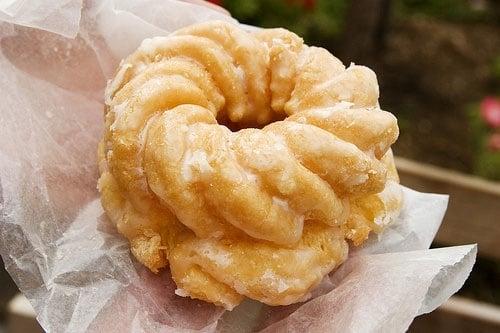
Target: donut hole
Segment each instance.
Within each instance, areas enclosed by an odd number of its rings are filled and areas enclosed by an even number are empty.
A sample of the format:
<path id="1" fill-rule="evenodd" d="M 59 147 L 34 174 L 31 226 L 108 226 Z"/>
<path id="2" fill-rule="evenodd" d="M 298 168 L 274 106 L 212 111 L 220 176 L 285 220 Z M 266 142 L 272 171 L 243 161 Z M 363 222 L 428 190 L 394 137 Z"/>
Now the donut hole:
<path id="1" fill-rule="evenodd" d="M 249 128 L 262 129 L 267 125 L 274 122 L 279 121 L 286 119 L 287 115 L 283 114 L 277 114 L 275 113 L 272 118 L 268 121 L 263 123 L 251 122 L 236 122 L 232 121 L 224 114 L 217 117 L 218 124 L 226 127 L 233 132 L 237 132 L 240 130 Z"/>

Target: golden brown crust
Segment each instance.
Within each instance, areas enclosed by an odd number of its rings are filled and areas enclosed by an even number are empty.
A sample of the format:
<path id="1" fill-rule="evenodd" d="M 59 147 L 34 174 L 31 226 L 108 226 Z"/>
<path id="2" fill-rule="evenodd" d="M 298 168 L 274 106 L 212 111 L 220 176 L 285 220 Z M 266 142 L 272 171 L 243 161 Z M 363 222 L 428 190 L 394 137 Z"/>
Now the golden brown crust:
<path id="1" fill-rule="evenodd" d="M 105 134 L 99 148 L 100 189 L 103 206 L 110 218 L 130 241 L 134 256 L 154 272 L 169 264 L 180 295 L 202 299 L 231 309 L 246 296 L 275 306 L 299 302 L 325 275 L 344 261 L 347 255 L 347 238 L 360 245 L 372 230 L 378 232 L 397 215 L 402 202 L 390 147 L 399 134 L 395 116 L 378 108 L 378 86 L 374 72 L 365 67 L 353 65 L 346 69 L 340 61 L 324 49 L 306 46 L 298 36 L 283 29 L 270 29 L 249 33 L 231 24 L 215 21 L 187 27 L 169 36 L 144 41 L 139 49 L 123 61 L 106 91 Z M 247 128 L 232 133 L 221 121 L 236 123 L 241 127 L 265 126 L 261 129 Z"/>

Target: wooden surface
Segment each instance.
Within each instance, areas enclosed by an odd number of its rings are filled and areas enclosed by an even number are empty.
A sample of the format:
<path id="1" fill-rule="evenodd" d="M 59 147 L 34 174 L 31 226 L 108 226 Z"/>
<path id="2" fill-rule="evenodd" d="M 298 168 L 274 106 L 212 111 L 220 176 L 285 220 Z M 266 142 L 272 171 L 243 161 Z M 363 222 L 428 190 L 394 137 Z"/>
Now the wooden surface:
<path id="1" fill-rule="evenodd" d="M 454 296 L 439 308 L 435 311 L 429 314 L 421 316 L 415 319 L 408 332 L 413 333 L 426 333 L 430 332 L 449 333 L 466 333 L 470 332 L 479 333 L 495 333 L 500 332 L 500 308 L 495 306 L 460 297 Z"/>
<path id="2" fill-rule="evenodd" d="M 479 178 L 401 158 L 396 158 L 396 163 L 401 179 L 402 184 L 419 191 L 449 194 L 450 198 L 448 209 L 445 218 L 436 238 L 436 242 L 443 245 L 458 245 L 478 243 L 479 255 L 499 260 L 500 256 L 500 183 L 487 181 Z"/>
<path id="3" fill-rule="evenodd" d="M 6 333 L 43 333 L 44 331 L 40 326 L 35 318 L 36 314 L 28 300 L 22 295 L 18 294 L 9 302 L 8 309 L 8 316 L 7 320 Z"/>

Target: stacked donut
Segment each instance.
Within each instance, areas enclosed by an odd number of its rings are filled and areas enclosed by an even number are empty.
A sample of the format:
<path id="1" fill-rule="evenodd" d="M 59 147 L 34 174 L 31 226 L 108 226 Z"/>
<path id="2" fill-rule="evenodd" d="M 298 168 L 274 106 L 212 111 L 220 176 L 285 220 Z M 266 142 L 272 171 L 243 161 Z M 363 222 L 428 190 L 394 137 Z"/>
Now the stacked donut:
<path id="1" fill-rule="evenodd" d="M 378 107 L 378 86 L 375 74 L 367 67 L 352 65 L 347 68 L 325 49 L 306 46 L 300 37 L 283 29 L 265 29 L 249 33 L 232 24 L 215 21 L 184 28 L 168 36 L 145 40 L 139 48 L 121 63 L 114 79 L 109 82 L 106 92 L 105 133 L 99 148 L 100 173 L 99 186 L 105 211 L 121 233 L 130 240 L 133 255 L 154 272 L 169 265 L 179 295 L 205 300 L 232 310 L 245 296 L 272 305 L 285 305 L 303 300 L 322 278 L 345 260 L 348 250 L 347 240 L 360 245 L 372 230 L 378 232 L 398 215 L 401 204 L 401 193 L 390 147 L 397 140 L 398 130 L 396 118 Z"/>

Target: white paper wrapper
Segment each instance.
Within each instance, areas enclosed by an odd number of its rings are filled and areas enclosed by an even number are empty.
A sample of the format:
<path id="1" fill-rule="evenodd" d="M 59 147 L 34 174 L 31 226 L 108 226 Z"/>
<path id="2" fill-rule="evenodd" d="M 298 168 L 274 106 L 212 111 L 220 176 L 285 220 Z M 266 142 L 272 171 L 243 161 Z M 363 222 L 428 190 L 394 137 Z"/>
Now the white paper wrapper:
<path id="1" fill-rule="evenodd" d="M 0 0 L 0 21 L 4 21 L 19 24 L 30 27 L 38 28 L 57 33 L 67 37 L 74 37 L 78 34 L 80 16 L 82 4 L 82 0 L 53 0 L 49 1 L 39 0 Z"/>
<path id="2" fill-rule="evenodd" d="M 254 302 L 246 302 L 229 314 L 209 304 L 176 296 L 168 270 L 156 276 L 130 258 L 127 241 L 118 235 L 103 214 L 97 191 L 96 145 L 102 130 L 102 97 L 106 79 L 110 78 L 118 61 L 136 48 L 143 38 L 166 34 L 182 26 L 211 19 L 233 20 L 219 11 L 189 3 L 167 0 L 85 2 L 81 11 L 81 1 L 0 1 L 0 20 L 18 24 L 0 23 L 0 185 L 0 251 L 7 269 L 33 305 L 45 330 L 52 332 L 175 332 L 196 330 L 229 332 L 259 330 L 291 332 L 315 331 L 364 332 L 369 331 L 392 332 L 405 331 L 415 316 L 433 310 L 460 288 L 472 268 L 476 253 L 475 245 L 427 250 L 441 222 L 447 203 L 447 196 L 418 193 L 405 188 L 405 204 L 400 219 L 379 237 L 374 236 L 361 248 L 355 249 L 341 268 L 327 277 L 313 294 L 315 298 L 303 304 L 273 308 Z"/>

